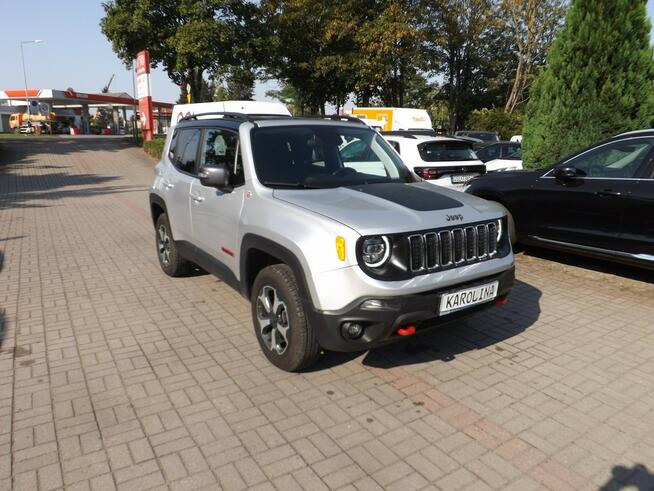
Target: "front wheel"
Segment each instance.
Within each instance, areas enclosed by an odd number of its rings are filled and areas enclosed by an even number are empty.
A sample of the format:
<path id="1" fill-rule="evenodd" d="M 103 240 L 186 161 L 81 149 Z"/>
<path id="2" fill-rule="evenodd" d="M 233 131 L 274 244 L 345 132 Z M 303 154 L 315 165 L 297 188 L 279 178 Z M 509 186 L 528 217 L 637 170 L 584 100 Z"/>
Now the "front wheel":
<path id="1" fill-rule="evenodd" d="M 285 371 L 294 372 L 307 368 L 316 362 L 320 353 L 320 349 L 310 324 L 306 316 L 295 276 L 290 268 L 284 264 L 276 264 L 263 269 L 257 276 L 252 289 L 251 300 L 252 318 L 257 339 L 264 354 L 272 364 Z"/>

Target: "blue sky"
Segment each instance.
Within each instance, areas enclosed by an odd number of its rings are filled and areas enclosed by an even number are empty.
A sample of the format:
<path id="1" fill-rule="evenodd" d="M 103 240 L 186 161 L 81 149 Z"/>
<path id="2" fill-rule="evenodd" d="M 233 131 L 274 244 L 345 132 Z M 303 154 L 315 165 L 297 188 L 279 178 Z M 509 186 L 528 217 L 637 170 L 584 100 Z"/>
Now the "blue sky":
<path id="1" fill-rule="evenodd" d="M 24 87 L 21 67 L 19 41 L 31 39 L 44 39 L 44 44 L 25 45 L 25 55 L 29 88 L 44 88 L 65 89 L 69 87 L 81 92 L 99 92 L 114 72 L 116 74 L 110 90 L 132 93 L 132 77 L 113 52 L 110 44 L 99 30 L 99 22 L 104 13 L 100 1 L 90 0 L 24 0 L 20 2 L 8 0 L 0 0 L 3 14 L 0 26 L 2 41 L 0 45 L 0 89 L 19 89 Z M 152 74 L 152 90 L 154 99 L 163 102 L 173 102 L 179 97 L 179 89 L 170 82 L 164 71 L 160 67 Z M 254 98 L 262 99 L 268 87 L 258 84 Z M 648 0 L 648 11 L 650 18 L 654 18 L 654 0 Z"/>

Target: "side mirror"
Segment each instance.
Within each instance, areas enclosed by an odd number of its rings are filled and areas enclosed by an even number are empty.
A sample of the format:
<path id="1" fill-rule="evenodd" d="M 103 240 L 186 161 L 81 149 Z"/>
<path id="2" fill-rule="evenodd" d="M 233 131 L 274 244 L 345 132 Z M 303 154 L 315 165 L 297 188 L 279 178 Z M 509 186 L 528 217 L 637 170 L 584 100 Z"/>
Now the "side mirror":
<path id="1" fill-rule="evenodd" d="M 203 166 L 200 170 L 198 174 L 200 181 L 203 186 L 212 187 L 223 191 L 229 186 L 229 172 L 227 168 L 223 163 L 218 165 L 210 166 Z"/>
<path id="2" fill-rule="evenodd" d="M 559 179 L 570 179 L 575 177 L 579 174 L 578 170 L 574 167 L 570 166 L 563 166 L 561 167 L 557 167 L 554 171 L 554 176 Z"/>

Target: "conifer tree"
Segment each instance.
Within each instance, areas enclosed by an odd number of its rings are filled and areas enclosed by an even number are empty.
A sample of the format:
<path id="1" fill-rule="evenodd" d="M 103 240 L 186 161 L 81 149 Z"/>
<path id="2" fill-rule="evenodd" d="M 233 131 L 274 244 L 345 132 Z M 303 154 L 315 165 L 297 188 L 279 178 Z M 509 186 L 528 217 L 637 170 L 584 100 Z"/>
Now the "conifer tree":
<path id="1" fill-rule="evenodd" d="M 646 0 L 573 0 L 567 15 L 565 25 L 549 52 L 547 63 L 532 87 L 525 117 L 523 145 L 525 164 L 530 167 L 545 166 L 595 142 L 624 131 L 652 127 L 654 123 L 654 66 L 653 51 L 650 45 L 650 25 L 646 13 Z"/>

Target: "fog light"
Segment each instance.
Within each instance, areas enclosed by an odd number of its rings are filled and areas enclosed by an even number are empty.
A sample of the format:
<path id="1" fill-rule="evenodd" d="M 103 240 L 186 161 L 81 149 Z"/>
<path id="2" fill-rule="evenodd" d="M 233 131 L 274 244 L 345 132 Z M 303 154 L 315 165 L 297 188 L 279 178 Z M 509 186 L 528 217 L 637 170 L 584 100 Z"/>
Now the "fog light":
<path id="1" fill-rule="evenodd" d="M 380 299 L 371 299 L 363 302 L 360 307 L 363 309 L 372 310 L 388 308 L 386 302 Z"/>
<path id="2" fill-rule="evenodd" d="M 363 333 L 364 328 L 361 324 L 353 322 L 346 322 L 341 325 L 341 329 L 343 337 L 350 339 L 357 339 L 361 337 Z"/>

